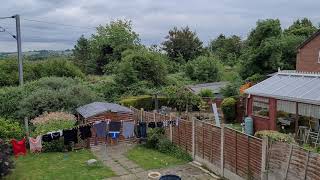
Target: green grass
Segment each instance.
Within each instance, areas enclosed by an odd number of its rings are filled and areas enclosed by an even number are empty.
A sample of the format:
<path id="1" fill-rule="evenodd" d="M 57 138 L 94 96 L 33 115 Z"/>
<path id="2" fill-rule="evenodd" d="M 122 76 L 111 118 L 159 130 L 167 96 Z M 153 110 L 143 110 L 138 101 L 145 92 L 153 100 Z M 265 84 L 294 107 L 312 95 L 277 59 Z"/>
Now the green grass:
<path id="1" fill-rule="evenodd" d="M 132 149 L 128 151 L 127 155 L 128 159 L 132 160 L 133 161 L 141 167 L 146 170 L 155 169 L 174 166 L 187 163 L 188 161 L 180 159 L 178 159 L 172 156 L 159 152 L 155 150 L 149 149 L 142 146 L 137 146 Z"/>
<path id="2" fill-rule="evenodd" d="M 227 127 L 237 130 L 241 132 L 242 132 L 242 128 L 241 123 L 236 123 L 232 124 L 226 124 Z"/>
<path id="3" fill-rule="evenodd" d="M 94 166 L 87 166 L 86 161 L 93 158 L 96 159 L 96 157 L 88 150 L 81 150 L 77 151 L 63 153 L 52 153 L 30 154 L 30 153 L 26 156 L 21 156 L 15 160 L 16 166 L 14 170 L 6 179 L 11 180 L 49 180 L 54 179 L 65 180 L 63 179 L 71 180 L 75 179 L 79 180 L 94 179 L 101 179 L 116 175 L 107 167 L 106 167 L 100 162 Z"/>

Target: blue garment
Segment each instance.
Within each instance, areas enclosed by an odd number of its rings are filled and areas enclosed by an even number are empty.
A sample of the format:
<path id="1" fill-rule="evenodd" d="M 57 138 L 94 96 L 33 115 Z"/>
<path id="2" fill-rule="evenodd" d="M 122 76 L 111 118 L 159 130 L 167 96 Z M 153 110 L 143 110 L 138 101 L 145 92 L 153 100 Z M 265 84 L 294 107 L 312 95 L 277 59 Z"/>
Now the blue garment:
<path id="1" fill-rule="evenodd" d="M 113 138 L 111 139 L 115 139 L 119 138 L 120 134 L 120 132 L 118 131 L 109 131 L 109 137 Z"/>
<path id="2" fill-rule="evenodd" d="M 139 128 L 138 126 L 139 130 L 140 138 L 146 138 L 147 136 L 147 132 L 146 128 L 147 130 L 146 123 L 144 122 L 140 122 L 139 124 Z"/>
<path id="3" fill-rule="evenodd" d="M 128 138 L 133 137 L 134 131 L 134 123 L 132 122 L 123 122 L 123 133 L 122 133 L 125 138 Z"/>
<path id="4" fill-rule="evenodd" d="M 95 124 L 94 123 L 94 127 L 96 131 L 96 136 L 99 137 L 106 137 L 106 129 L 107 125 L 106 122 L 102 121 L 104 122 L 102 122 Z"/>

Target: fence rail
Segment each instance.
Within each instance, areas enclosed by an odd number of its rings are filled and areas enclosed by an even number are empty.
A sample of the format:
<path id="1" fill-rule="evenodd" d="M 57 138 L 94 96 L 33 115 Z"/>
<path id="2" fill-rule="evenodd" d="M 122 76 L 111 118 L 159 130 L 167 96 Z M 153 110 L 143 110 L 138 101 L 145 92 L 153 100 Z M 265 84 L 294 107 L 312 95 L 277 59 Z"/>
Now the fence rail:
<path id="1" fill-rule="evenodd" d="M 230 179 L 266 179 L 270 180 L 274 179 L 303 180 L 309 180 L 313 179 L 320 180 L 320 155 L 305 150 L 300 147 L 283 143 L 271 143 L 266 139 L 261 139 L 224 126 L 219 127 L 207 122 L 196 120 L 191 121 L 179 118 L 179 126 L 171 126 L 166 129 L 166 135 L 172 142 L 192 155 L 193 159 L 198 161 L 217 174 Z M 154 122 L 170 120 L 174 120 L 179 117 L 159 114 L 131 108 L 134 112 L 133 118 L 137 121 Z"/>

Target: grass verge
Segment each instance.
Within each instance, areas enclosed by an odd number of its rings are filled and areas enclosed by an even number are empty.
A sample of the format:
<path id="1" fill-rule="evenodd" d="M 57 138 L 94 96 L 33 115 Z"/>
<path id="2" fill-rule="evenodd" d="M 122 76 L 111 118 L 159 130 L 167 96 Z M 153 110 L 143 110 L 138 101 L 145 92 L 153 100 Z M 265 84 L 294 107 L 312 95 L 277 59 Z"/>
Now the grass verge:
<path id="1" fill-rule="evenodd" d="M 181 159 L 176 158 L 167 154 L 162 153 L 158 151 L 151 149 L 149 149 L 143 146 L 137 146 L 127 152 L 127 158 L 131 160 L 137 164 L 141 167 L 146 170 L 171 167 L 172 166 L 184 164 L 188 162 L 188 161 Z"/>
<path id="2" fill-rule="evenodd" d="M 101 179 L 114 176 L 115 174 L 107 167 L 106 167 L 100 162 L 93 166 L 88 166 L 86 163 L 87 160 L 97 158 L 88 150 L 80 150 L 76 151 L 63 153 L 52 153 L 30 154 L 30 153 L 26 156 L 21 156 L 15 160 L 15 168 L 11 174 L 4 179 L 11 180 L 44 180 L 53 180 L 60 179 L 58 180 L 71 179 L 83 180 L 90 179 Z"/>

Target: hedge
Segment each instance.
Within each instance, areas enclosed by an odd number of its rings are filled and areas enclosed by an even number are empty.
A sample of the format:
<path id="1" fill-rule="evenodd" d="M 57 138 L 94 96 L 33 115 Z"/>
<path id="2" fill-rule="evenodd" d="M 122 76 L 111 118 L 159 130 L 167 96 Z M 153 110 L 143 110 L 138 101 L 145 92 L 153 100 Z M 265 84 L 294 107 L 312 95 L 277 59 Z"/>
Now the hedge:
<path id="1" fill-rule="evenodd" d="M 226 123 L 230 123 L 234 121 L 236 117 L 236 103 L 237 101 L 233 98 L 229 97 L 231 98 L 226 98 L 222 101 L 221 106 L 222 111 L 224 115 L 224 119 Z"/>
<path id="2" fill-rule="evenodd" d="M 142 108 L 146 110 L 153 110 L 155 109 L 154 104 L 155 104 L 154 99 L 152 96 L 148 95 L 143 95 L 141 96 L 134 96 L 128 97 L 124 99 L 121 100 L 120 103 L 122 105 L 129 107 L 131 106 L 139 109 Z M 161 96 L 159 97 L 158 98 L 158 106 L 159 108 L 162 106 L 167 106 L 168 104 L 168 99 L 165 97 Z"/>

